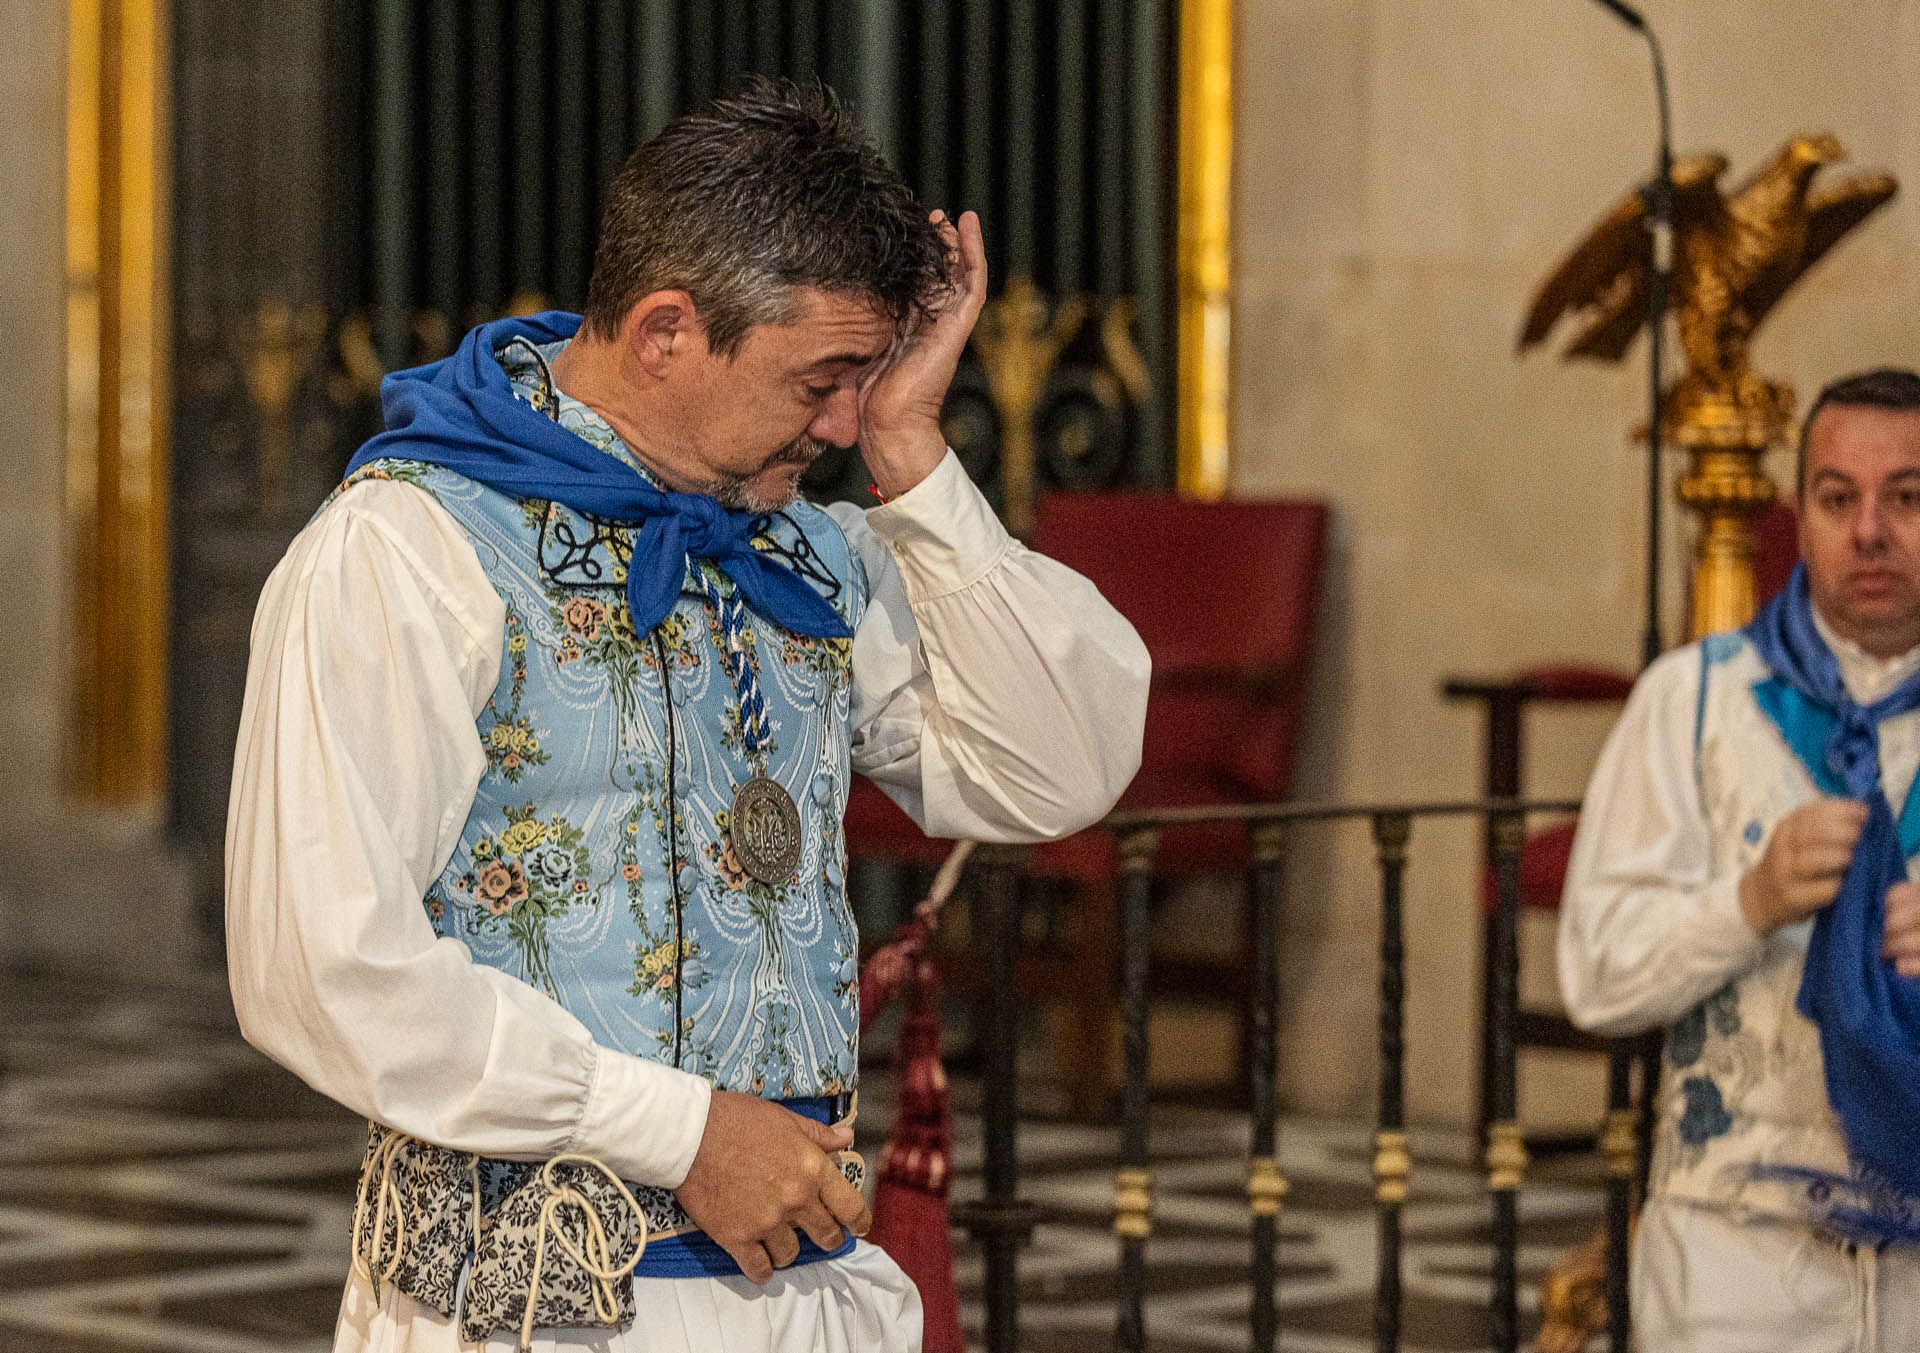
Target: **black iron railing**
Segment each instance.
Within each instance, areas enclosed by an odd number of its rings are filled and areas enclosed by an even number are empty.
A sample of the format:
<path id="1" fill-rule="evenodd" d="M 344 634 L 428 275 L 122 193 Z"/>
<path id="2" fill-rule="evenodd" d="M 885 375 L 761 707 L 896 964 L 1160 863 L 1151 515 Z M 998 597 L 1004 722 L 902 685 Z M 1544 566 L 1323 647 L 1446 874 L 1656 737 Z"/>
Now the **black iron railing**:
<path id="1" fill-rule="evenodd" d="M 1517 1206 L 1530 1162 L 1516 1113 L 1516 1014 L 1521 853 L 1530 816 L 1573 812 L 1575 802 L 1502 799 L 1470 802 L 1212 807 L 1115 814 L 1103 824 L 1118 846 L 1124 1074 L 1119 1158 L 1114 1177 L 1113 1225 L 1119 1244 L 1120 1293 L 1115 1346 L 1124 1353 L 1147 1349 L 1146 1265 L 1153 1224 L 1148 1053 L 1149 908 L 1159 837 L 1166 829 L 1206 823 L 1242 822 L 1251 836 L 1251 1145 L 1246 1175 L 1251 1245 L 1250 1349 L 1273 1353 L 1279 1337 L 1279 1219 L 1288 1187 L 1278 1156 L 1279 947 L 1285 858 L 1291 833 L 1306 825 L 1364 821 L 1371 827 L 1379 885 L 1378 1089 L 1372 1169 L 1378 1236 L 1373 1322 L 1376 1349 L 1390 1353 L 1400 1347 L 1402 1318 L 1402 1211 L 1413 1183 L 1405 1114 L 1403 886 L 1415 825 L 1436 818 L 1480 818 L 1486 828 L 1495 880 L 1494 934 L 1486 980 L 1491 984 L 1492 1115 L 1482 1156 L 1491 1209 L 1492 1260 L 1488 1310 L 1492 1345 L 1502 1353 L 1518 1349 Z M 992 849 L 977 857 L 973 934 L 987 972 L 982 1013 L 985 1143 L 983 1197 L 956 1211 L 985 1254 L 986 1347 L 993 1353 L 1011 1353 L 1018 1347 L 1018 1253 L 1035 1226 L 1035 1209 L 1022 1198 L 1015 1156 L 1020 851 Z M 1613 1049 L 1603 1150 L 1607 1156 L 1608 1300 L 1611 1349 L 1627 1349 L 1626 1250 L 1633 1189 L 1645 1158 L 1645 1126 L 1631 1105 L 1634 1046 Z"/>

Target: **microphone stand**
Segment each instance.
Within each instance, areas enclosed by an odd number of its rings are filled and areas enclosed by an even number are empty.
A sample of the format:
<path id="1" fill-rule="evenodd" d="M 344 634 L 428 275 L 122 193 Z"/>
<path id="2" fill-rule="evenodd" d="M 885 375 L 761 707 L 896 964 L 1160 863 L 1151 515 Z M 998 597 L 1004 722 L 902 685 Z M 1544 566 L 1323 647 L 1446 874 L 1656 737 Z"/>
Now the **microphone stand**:
<path id="1" fill-rule="evenodd" d="M 1674 244 L 1672 163 L 1668 87 L 1661 46 L 1642 14 L 1625 0 L 1595 0 L 1648 42 L 1652 62 L 1658 112 L 1658 143 L 1654 178 L 1640 190 L 1652 234 L 1652 269 L 1648 284 L 1649 400 L 1647 491 L 1647 557 L 1645 617 L 1642 652 L 1643 666 L 1651 664 L 1664 649 L 1660 619 L 1661 491 L 1663 392 L 1661 384 L 1664 325 L 1669 296 Z"/>
<path id="2" fill-rule="evenodd" d="M 1660 621 L 1661 494 L 1663 391 L 1661 382 L 1664 329 L 1674 252 L 1672 164 L 1668 88 L 1661 47 L 1642 15 L 1624 0 L 1596 0 L 1648 42 L 1653 67 L 1658 113 L 1658 143 L 1654 179 L 1641 190 L 1652 235 L 1652 268 L 1648 286 L 1649 392 L 1645 627 L 1642 651 L 1643 666 L 1652 664 L 1664 650 Z M 1646 1195 L 1653 1121 L 1652 1102 L 1659 1075 L 1657 1040 L 1613 1040 L 1609 1043 L 1609 1150 L 1616 1160 L 1633 1162 L 1629 1170 L 1614 1166 L 1608 1179 L 1606 1304 L 1610 1353 L 1626 1353 L 1630 1345 L 1630 1306 L 1627 1280 L 1628 1244 L 1633 1194 Z M 1632 1106 L 1632 1065 L 1637 1056 L 1641 1064 L 1642 1105 L 1637 1113 Z"/>
<path id="3" fill-rule="evenodd" d="M 1662 454 L 1664 399 L 1662 384 L 1665 317 L 1668 306 L 1674 246 L 1672 160 L 1667 79 L 1661 49 L 1654 32 L 1643 23 L 1638 27 L 1648 42 L 1652 60 L 1658 108 L 1658 142 L 1654 180 L 1643 190 L 1652 233 L 1653 259 L 1648 289 L 1648 397 L 1649 403 L 1647 493 L 1648 504 L 1646 610 L 1642 652 L 1643 665 L 1650 665 L 1664 649 L 1660 618 Z"/>

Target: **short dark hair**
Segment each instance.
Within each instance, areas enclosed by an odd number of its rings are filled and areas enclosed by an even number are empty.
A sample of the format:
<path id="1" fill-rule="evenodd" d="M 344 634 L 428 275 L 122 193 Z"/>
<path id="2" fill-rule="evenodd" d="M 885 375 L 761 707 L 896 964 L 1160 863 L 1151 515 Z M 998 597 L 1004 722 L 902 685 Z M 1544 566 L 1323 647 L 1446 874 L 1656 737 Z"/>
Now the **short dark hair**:
<path id="1" fill-rule="evenodd" d="M 1920 374 L 1901 368 L 1879 368 L 1840 378 L 1828 384 L 1813 401 L 1801 425 L 1796 462 L 1796 495 L 1804 494 L 1806 457 L 1809 437 L 1816 416 L 1827 406 L 1868 407 L 1905 411 L 1920 411 Z"/>
<path id="2" fill-rule="evenodd" d="M 675 119 L 635 152 L 616 178 L 605 205 L 583 320 L 589 333 L 611 339 L 634 304 L 654 290 L 681 289 L 691 296 L 714 352 L 733 357 L 750 327 L 792 318 L 795 288 L 805 287 L 869 300 L 902 327 L 926 307 L 948 280 L 947 257 L 938 232 L 898 172 L 889 165 L 828 87 L 750 76 L 721 97 Z"/>

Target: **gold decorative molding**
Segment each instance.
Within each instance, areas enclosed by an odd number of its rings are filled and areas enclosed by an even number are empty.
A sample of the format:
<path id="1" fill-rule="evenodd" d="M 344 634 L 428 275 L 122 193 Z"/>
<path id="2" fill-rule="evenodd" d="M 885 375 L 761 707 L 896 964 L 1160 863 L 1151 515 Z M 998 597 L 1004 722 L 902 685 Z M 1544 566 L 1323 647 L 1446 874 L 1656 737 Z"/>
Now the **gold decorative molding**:
<path id="1" fill-rule="evenodd" d="M 1639 1152 L 1636 1113 L 1630 1109 L 1611 1110 L 1606 1117 L 1600 1144 L 1601 1152 L 1607 1163 L 1608 1173 L 1615 1178 L 1630 1179 L 1636 1175 Z"/>
<path id="2" fill-rule="evenodd" d="M 1411 828 L 1411 816 L 1404 813 L 1389 813 L 1377 816 L 1373 822 L 1373 833 L 1375 838 L 1378 863 L 1384 868 L 1403 866 L 1407 862 Z"/>
<path id="3" fill-rule="evenodd" d="M 69 788 L 81 797 L 133 806 L 154 805 L 164 789 L 167 746 L 169 314 L 166 244 L 166 0 L 69 0 L 67 174 L 67 513 L 70 532 L 74 658 L 68 744 Z"/>
<path id="4" fill-rule="evenodd" d="M 1230 457 L 1230 337 L 1233 0 L 1181 0 L 1178 110 L 1177 355 L 1176 405 L 1177 487 L 1184 496 L 1205 499 L 1224 498 L 1228 488 Z"/>
<path id="5" fill-rule="evenodd" d="M 1690 423 L 1674 431 L 1674 441 L 1691 452 L 1692 465 L 1676 484 L 1679 501 L 1699 518 L 1691 589 L 1689 638 L 1741 627 L 1756 613 L 1757 596 L 1753 565 L 1756 543 L 1752 520 L 1774 502 L 1778 491 L 1761 463 L 1766 451 L 1779 437 L 1756 425 L 1754 443 L 1738 450 L 1717 444 L 1718 425 Z M 1781 382 L 1775 386 L 1790 411 L 1793 396 Z"/>
<path id="6" fill-rule="evenodd" d="M 1128 1167 L 1116 1171 L 1114 1178 L 1114 1233 L 1124 1239 L 1144 1240 L 1151 1235 L 1151 1172 L 1145 1169 Z"/>
<path id="7" fill-rule="evenodd" d="M 1153 827 L 1131 829 L 1122 834 L 1118 842 L 1121 873 L 1143 874 L 1152 872 L 1160 834 Z"/>
<path id="8" fill-rule="evenodd" d="M 1495 1191 L 1517 1190 L 1522 1188 L 1530 1161 L 1521 1126 L 1511 1119 L 1490 1124 L 1485 1159 L 1489 1189 Z"/>
<path id="9" fill-rule="evenodd" d="M 318 306 L 293 307 L 276 299 L 263 302 L 256 313 L 245 375 L 247 389 L 260 418 L 259 481 L 259 508 L 270 516 L 286 512 L 291 504 L 291 482 L 295 439 L 292 409 L 300 378 L 324 347 L 327 323 L 324 310 Z"/>
<path id="10" fill-rule="evenodd" d="M 1246 1188 L 1251 1216 L 1257 1217 L 1274 1217 L 1279 1214 L 1282 1204 L 1290 1189 L 1290 1184 L 1281 1171 L 1277 1161 L 1272 1156 L 1251 1158 Z"/>
<path id="11" fill-rule="evenodd" d="M 1402 1204 L 1407 1200 L 1412 1163 L 1405 1131 L 1383 1131 L 1376 1133 L 1376 1152 L 1372 1169 L 1378 1203 L 1394 1205 Z"/>
<path id="12" fill-rule="evenodd" d="M 1011 277 L 1003 293 L 985 306 L 971 340 L 1001 422 L 1001 463 L 1004 513 L 1009 532 L 1023 538 L 1031 533 L 1037 487 L 1037 448 L 1032 419 L 1062 350 L 1077 336 L 1089 313 L 1089 301 L 1083 296 L 1070 297 L 1051 310 L 1045 297 L 1027 277 Z"/>
<path id="13" fill-rule="evenodd" d="M 1517 856 L 1525 845 L 1525 817 L 1519 813 L 1504 812 L 1494 814 L 1490 823 L 1493 845 L 1497 855 Z"/>

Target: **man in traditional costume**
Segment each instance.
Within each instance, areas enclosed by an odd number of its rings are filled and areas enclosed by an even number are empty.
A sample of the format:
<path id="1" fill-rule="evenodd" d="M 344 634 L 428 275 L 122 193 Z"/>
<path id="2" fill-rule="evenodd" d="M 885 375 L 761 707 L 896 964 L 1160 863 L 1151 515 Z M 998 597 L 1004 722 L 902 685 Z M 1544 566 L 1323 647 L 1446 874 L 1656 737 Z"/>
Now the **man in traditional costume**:
<path id="1" fill-rule="evenodd" d="M 1108 810 L 1138 766 L 1149 661 L 1137 636 L 1086 580 L 1012 541 L 940 437 L 940 404 L 987 291 L 978 219 L 926 213 L 828 95 L 761 81 L 674 122 L 636 154 L 609 194 L 584 318 L 555 313 L 482 325 L 446 360 L 387 378 L 386 423 L 268 581 L 256 618 L 227 840 L 229 975 L 243 1031 L 256 1046 L 371 1122 L 336 1349 L 909 1350 L 920 1346 L 919 1297 L 891 1259 L 856 1239 L 867 1223 L 848 1126 L 857 1074 L 858 942 L 846 895 L 842 820 L 851 770 L 869 775 L 934 836 L 1027 842 L 1078 830 Z M 884 506 L 818 508 L 796 497 L 798 476 L 823 445 L 858 443 Z"/>
<path id="2" fill-rule="evenodd" d="M 1879 370 L 1833 383 L 1814 402 L 1803 430 L 1798 492 L 1801 561 L 1786 589 L 1744 630 L 1712 636 L 1662 657 L 1641 678 L 1601 758 L 1582 814 L 1562 909 L 1559 976 L 1575 1021 L 1613 1035 L 1666 1027 L 1658 1136 L 1634 1253 L 1631 1308 L 1639 1347 L 1720 1352 L 1920 1349 L 1920 887 L 1907 880 L 1920 844 L 1920 794 L 1911 793 L 1920 756 L 1920 375 Z"/>

